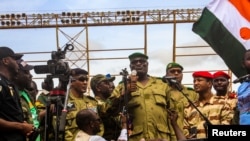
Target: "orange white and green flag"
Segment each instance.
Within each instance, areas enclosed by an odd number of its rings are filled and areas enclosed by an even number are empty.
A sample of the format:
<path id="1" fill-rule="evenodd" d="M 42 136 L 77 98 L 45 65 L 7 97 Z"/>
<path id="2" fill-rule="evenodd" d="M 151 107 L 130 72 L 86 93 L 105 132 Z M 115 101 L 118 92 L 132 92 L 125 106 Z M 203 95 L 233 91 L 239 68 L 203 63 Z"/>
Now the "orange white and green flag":
<path id="1" fill-rule="evenodd" d="M 243 57 L 244 52 L 250 48 L 250 0 L 214 0 L 208 4 L 203 10 L 202 14 L 198 21 L 193 24 L 192 30 L 207 42 L 220 57 L 221 57 L 232 72 L 238 77 L 245 75 L 247 74 L 244 69 L 241 65 Z"/>

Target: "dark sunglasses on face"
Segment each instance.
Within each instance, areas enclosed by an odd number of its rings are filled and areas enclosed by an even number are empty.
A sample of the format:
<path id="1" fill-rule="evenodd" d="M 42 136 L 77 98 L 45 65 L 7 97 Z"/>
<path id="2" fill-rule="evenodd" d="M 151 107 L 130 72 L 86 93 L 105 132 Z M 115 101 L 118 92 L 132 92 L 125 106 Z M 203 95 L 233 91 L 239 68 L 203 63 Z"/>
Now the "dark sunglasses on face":
<path id="1" fill-rule="evenodd" d="M 90 79 L 87 77 L 82 76 L 82 77 L 77 78 L 73 78 L 72 81 L 73 82 L 77 80 L 83 82 L 88 81 Z"/>
<path id="2" fill-rule="evenodd" d="M 168 71 L 171 73 L 177 73 L 175 72 L 179 73 L 182 73 L 182 70 L 178 69 L 173 69 Z"/>
<path id="3" fill-rule="evenodd" d="M 147 62 L 147 60 L 143 59 L 139 59 L 137 60 L 133 60 L 132 59 L 131 64 L 137 64 L 139 62 L 141 64 L 143 64 Z"/>

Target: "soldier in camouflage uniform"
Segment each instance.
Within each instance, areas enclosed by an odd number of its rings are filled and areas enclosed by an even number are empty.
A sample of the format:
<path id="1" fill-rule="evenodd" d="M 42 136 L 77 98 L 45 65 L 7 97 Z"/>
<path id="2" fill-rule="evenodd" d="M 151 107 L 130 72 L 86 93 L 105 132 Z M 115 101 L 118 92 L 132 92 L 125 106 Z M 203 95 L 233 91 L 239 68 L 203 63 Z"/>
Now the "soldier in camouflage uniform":
<path id="1" fill-rule="evenodd" d="M 174 77 L 178 83 L 177 85 L 176 83 L 174 84 L 172 83 L 167 81 L 171 87 L 170 91 L 169 92 L 170 97 L 169 108 L 172 110 L 176 111 L 178 115 L 177 122 L 178 125 L 180 129 L 183 129 L 184 125 L 183 126 L 184 116 L 184 107 L 190 104 L 189 103 L 189 102 L 188 99 L 190 100 L 193 102 L 198 100 L 198 94 L 191 88 L 185 87 L 185 86 L 181 84 L 183 76 L 182 70 L 183 72 L 183 68 L 180 64 L 173 62 L 171 63 L 169 63 L 166 68 L 166 78 L 169 77 Z M 176 141 L 176 137 L 175 134 L 172 134 L 171 139 L 171 141 Z M 176 87 L 181 87 L 182 89 L 181 91 Z M 185 98 L 188 97 L 188 98 L 189 99 Z M 171 130 L 173 130 L 172 127 Z M 186 96 L 183 95 L 185 94 Z"/>
<path id="2" fill-rule="evenodd" d="M 92 90 L 95 96 L 95 98 L 98 102 L 98 111 L 99 115 L 102 120 L 103 124 L 101 124 L 101 129 L 103 133 L 103 137 L 108 141 L 117 139 L 120 133 L 121 128 L 120 127 L 119 121 L 119 117 L 114 117 L 106 112 L 107 108 L 107 104 L 111 103 L 110 102 L 108 98 L 111 94 L 113 90 L 111 92 L 110 87 L 111 87 L 110 82 L 113 82 L 115 78 L 116 77 L 105 77 L 107 76 L 100 74 L 96 74 L 98 75 L 93 76 L 90 83 L 91 87 Z"/>
<path id="3" fill-rule="evenodd" d="M 39 128 L 40 124 L 39 118 L 38 115 L 39 114 L 32 97 L 29 93 L 27 89 L 29 89 L 31 86 L 32 76 L 29 71 L 33 69 L 33 66 L 29 65 L 24 61 L 21 59 L 19 60 L 17 60 L 18 66 L 19 64 L 19 69 L 20 69 L 17 76 L 14 80 L 13 82 L 17 85 L 19 92 L 20 97 L 21 99 L 21 103 L 23 111 L 24 119 L 27 123 L 33 124 L 35 128 Z M 40 135 L 37 134 L 37 136 L 35 136 L 31 139 L 28 141 L 40 141 Z"/>
<path id="4" fill-rule="evenodd" d="M 213 78 L 212 74 L 206 71 L 198 71 L 193 73 L 194 83 L 194 89 L 199 95 L 199 100 L 194 103 L 194 106 L 192 105 L 191 104 L 184 108 L 185 115 L 184 113 L 185 118 L 184 129 L 189 133 L 185 135 L 188 137 L 186 138 L 206 138 L 207 136 L 207 124 L 220 125 L 229 125 L 233 117 L 233 113 L 231 109 L 229 104 L 222 98 L 214 95 L 211 90 L 212 88 L 212 82 Z M 202 114 L 202 115 L 193 107 L 197 107 L 198 109 Z M 205 117 L 209 122 L 208 124 L 205 119 Z"/>
<path id="5" fill-rule="evenodd" d="M 237 94 L 235 92 L 231 92 L 227 89 L 229 89 L 229 80 L 231 77 L 226 73 L 222 71 L 218 71 L 213 74 L 213 88 L 215 89 L 216 93 L 216 95 L 222 97 L 220 98 L 224 98 L 229 105 L 230 105 L 233 112 L 236 111 L 235 114 L 236 114 L 235 117 L 239 116 L 238 115 L 237 108 L 237 100 L 238 102 Z M 236 124 L 238 123 L 237 119 L 236 122 L 234 117 L 234 121 L 233 119 L 232 124 Z"/>
<path id="6" fill-rule="evenodd" d="M 136 77 L 138 77 L 137 81 L 132 80 L 134 76 L 132 74 L 129 79 L 128 84 L 127 92 L 125 91 L 123 82 L 118 85 L 113 92 L 111 98 L 113 106 L 108 110 L 118 111 L 117 108 L 121 108 L 124 104 L 127 108 L 127 111 L 129 114 L 130 119 L 128 119 L 132 124 L 132 133 L 130 133 L 129 140 L 132 141 L 138 141 L 143 138 L 147 140 L 159 138 L 170 140 L 171 133 L 170 132 L 170 124 L 168 121 L 168 114 L 166 109 L 167 105 L 167 101 L 169 101 L 169 97 L 168 92 L 170 88 L 166 83 L 162 82 L 162 79 L 148 75 L 148 56 L 144 54 L 140 53 L 134 53 L 128 56 L 130 63 L 130 69 L 137 71 Z M 125 102 L 128 101 L 128 103 Z"/>
<path id="7" fill-rule="evenodd" d="M 96 112 L 97 114 L 97 102 L 94 98 L 90 96 L 84 95 L 84 93 L 86 93 L 89 76 L 88 78 L 88 72 L 85 70 L 78 68 L 74 69 L 72 69 L 71 72 L 72 80 L 70 86 L 70 90 L 67 107 L 68 112 L 66 117 L 65 134 L 65 141 L 72 141 L 74 137 L 79 130 L 76 124 L 75 118 L 78 111 L 82 110 L 83 109 L 90 109 Z"/>

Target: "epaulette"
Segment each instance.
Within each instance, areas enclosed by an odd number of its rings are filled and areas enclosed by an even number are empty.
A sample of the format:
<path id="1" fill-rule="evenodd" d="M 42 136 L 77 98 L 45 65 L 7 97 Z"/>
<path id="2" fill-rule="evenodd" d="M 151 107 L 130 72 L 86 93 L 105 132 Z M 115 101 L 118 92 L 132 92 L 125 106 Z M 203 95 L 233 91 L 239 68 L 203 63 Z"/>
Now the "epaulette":
<path id="1" fill-rule="evenodd" d="M 98 101 L 94 98 L 94 97 L 89 95 L 85 95 L 86 97 L 92 100 Z"/>
<path id="2" fill-rule="evenodd" d="M 192 88 L 190 87 L 187 87 L 187 91 L 188 90 L 196 91 Z"/>
<path id="3" fill-rule="evenodd" d="M 122 84 L 124 82 L 122 81 L 121 81 L 117 84 Z"/>
<path id="4" fill-rule="evenodd" d="M 162 77 L 156 77 L 154 78 L 162 80 Z"/>

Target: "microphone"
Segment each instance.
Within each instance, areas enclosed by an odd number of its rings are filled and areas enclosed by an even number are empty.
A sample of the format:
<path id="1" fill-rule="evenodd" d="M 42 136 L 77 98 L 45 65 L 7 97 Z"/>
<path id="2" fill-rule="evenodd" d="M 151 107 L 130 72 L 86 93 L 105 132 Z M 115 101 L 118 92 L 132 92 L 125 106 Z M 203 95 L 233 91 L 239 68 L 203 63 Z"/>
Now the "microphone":
<path id="1" fill-rule="evenodd" d="M 178 80 L 177 82 L 176 77 L 172 76 L 164 76 L 163 75 L 162 80 L 164 83 L 174 84 L 178 83 Z"/>
<path id="2" fill-rule="evenodd" d="M 135 82 L 136 84 L 137 78 L 137 71 L 136 70 L 132 70 L 130 76 L 130 80 L 131 82 Z"/>
<path id="3" fill-rule="evenodd" d="M 136 76 L 137 75 L 137 71 L 136 70 L 132 70 L 131 72 L 131 76 Z"/>
<path id="4" fill-rule="evenodd" d="M 250 74 L 246 74 L 248 75 L 245 75 L 241 77 L 240 77 L 233 81 L 233 83 L 239 83 L 240 81 L 240 83 L 248 81 L 250 81 Z"/>

